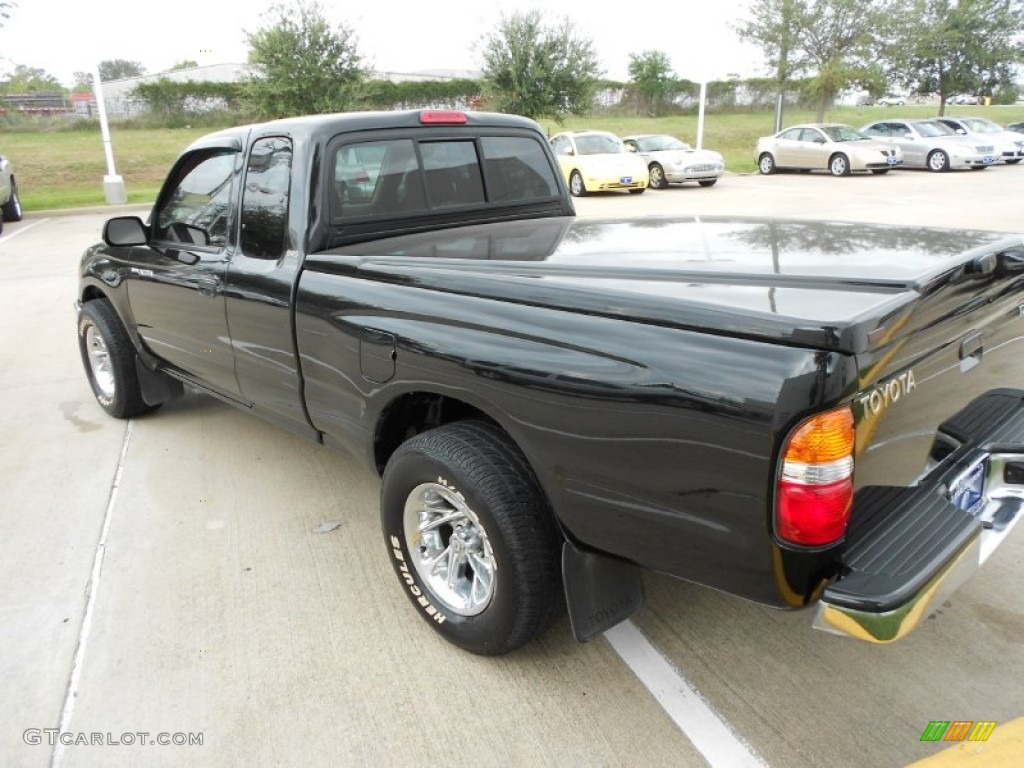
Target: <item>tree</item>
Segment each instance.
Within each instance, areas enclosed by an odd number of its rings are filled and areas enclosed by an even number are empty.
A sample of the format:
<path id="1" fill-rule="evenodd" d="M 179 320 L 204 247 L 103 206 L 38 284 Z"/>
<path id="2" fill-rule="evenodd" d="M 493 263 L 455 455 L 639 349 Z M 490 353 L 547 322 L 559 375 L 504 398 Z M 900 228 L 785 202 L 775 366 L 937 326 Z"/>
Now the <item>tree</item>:
<path id="1" fill-rule="evenodd" d="M 100 79 L 104 82 L 108 81 L 141 76 L 145 73 L 145 69 L 140 62 L 121 59 L 103 60 L 99 64 Z"/>
<path id="2" fill-rule="evenodd" d="M 535 10 L 502 17 L 494 31 L 482 39 L 483 72 L 491 103 L 501 111 L 523 115 L 534 119 L 549 117 L 560 123 L 567 114 L 582 115 L 591 108 L 601 72 L 592 41 L 578 37 L 571 23 L 567 18 L 552 26 L 545 25 L 541 13 Z"/>
<path id="3" fill-rule="evenodd" d="M 91 93 L 94 87 L 93 76 L 90 72 L 77 71 L 73 73 L 73 81 L 71 89 L 73 93 Z"/>
<path id="4" fill-rule="evenodd" d="M 64 88 L 56 78 L 40 68 L 34 68 L 23 65 L 15 65 L 14 70 L 6 82 L 0 85 L 0 89 L 7 93 L 12 94 L 47 92 L 64 92 Z"/>
<path id="5" fill-rule="evenodd" d="M 885 0 L 756 0 L 751 9 L 752 17 L 736 27 L 740 37 L 761 47 L 768 63 L 775 71 L 781 91 L 794 79 L 807 74 L 806 92 L 818 102 L 817 119 L 822 122 L 826 109 L 843 89 L 856 85 L 876 87 L 881 71 L 878 65 L 878 56 L 888 40 L 894 26 L 892 10 L 894 2 Z"/>
<path id="6" fill-rule="evenodd" d="M 342 23 L 333 28 L 324 17 L 322 8 L 318 3 L 296 0 L 293 6 L 277 5 L 272 7 L 265 16 L 269 25 L 253 33 L 246 33 L 250 48 L 249 61 L 258 72 L 247 84 L 247 95 L 255 110 L 263 117 L 279 117 L 311 113 L 325 113 L 350 109 L 357 103 L 360 86 L 368 74 L 363 68 L 354 33 Z"/>
<path id="7" fill-rule="evenodd" d="M 914 0 L 908 7 L 909 17 L 916 21 L 894 48 L 896 64 L 897 79 L 910 90 L 921 95 L 938 94 L 940 99 L 939 114 L 943 116 L 948 98 L 955 93 L 990 94 L 1012 89 L 1014 85 L 1014 65 L 1023 58 L 1020 44 L 1014 42 L 1014 35 L 1024 28 L 1024 11 L 1021 3 L 1010 0 Z"/>
<path id="8" fill-rule="evenodd" d="M 637 54 L 629 54 L 629 60 L 628 71 L 631 81 L 639 92 L 646 97 L 648 109 L 651 116 L 658 116 L 660 108 L 665 97 L 672 90 L 675 80 L 669 58 L 664 52 L 650 50 Z"/>
<path id="9" fill-rule="evenodd" d="M 186 59 L 176 63 L 172 66 L 171 66 L 169 71 L 174 71 L 195 68 L 199 66 L 197 61 L 193 60 Z"/>

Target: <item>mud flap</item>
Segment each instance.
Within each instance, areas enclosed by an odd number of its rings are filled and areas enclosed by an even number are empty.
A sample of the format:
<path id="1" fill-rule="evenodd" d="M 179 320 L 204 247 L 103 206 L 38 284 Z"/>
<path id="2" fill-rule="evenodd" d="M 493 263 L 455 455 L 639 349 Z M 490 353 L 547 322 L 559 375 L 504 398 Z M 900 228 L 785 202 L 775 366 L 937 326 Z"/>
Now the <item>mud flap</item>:
<path id="1" fill-rule="evenodd" d="M 564 541 L 562 553 L 563 581 L 572 631 L 578 642 L 586 642 L 632 616 L 644 604 L 644 594 L 640 568 L 626 561 L 579 547 L 569 541 Z"/>
<path id="2" fill-rule="evenodd" d="M 148 406 L 156 406 L 174 400 L 183 395 L 184 388 L 181 382 L 159 371 L 151 371 L 143 364 L 137 355 L 135 355 L 135 365 L 137 377 L 143 400 Z"/>

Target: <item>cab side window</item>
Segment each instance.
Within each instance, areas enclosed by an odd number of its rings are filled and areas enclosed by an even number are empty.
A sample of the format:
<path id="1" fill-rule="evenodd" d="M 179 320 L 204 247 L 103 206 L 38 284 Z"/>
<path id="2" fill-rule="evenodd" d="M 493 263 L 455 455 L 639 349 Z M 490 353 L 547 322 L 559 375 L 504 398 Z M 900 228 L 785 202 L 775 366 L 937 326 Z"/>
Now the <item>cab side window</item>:
<path id="1" fill-rule="evenodd" d="M 292 144 L 287 138 L 274 137 L 256 140 L 252 147 L 247 165 L 242 200 L 240 248 L 247 257 L 278 260 L 287 250 L 287 216 L 289 207 L 292 157 Z"/>
<path id="2" fill-rule="evenodd" d="M 236 153 L 232 151 L 195 152 L 178 171 L 175 186 L 163 201 L 156 215 L 153 240 L 219 248 L 225 247 L 229 228 L 232 174 Z"/>

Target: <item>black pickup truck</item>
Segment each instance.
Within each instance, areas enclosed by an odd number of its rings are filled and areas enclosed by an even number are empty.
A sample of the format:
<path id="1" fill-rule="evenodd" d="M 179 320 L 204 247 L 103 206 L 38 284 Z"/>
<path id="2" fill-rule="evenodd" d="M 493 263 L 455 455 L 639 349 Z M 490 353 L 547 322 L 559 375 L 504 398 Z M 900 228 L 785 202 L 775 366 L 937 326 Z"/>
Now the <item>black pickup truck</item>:
<path id="1" fill-rule="evenodd" d="M 503 654 L 527 642 L 568 609 L 573 633 L 585 641 L 634 613 L 642 603 L 641 569 L 660 571 L 782 609 L 813 606 L 816 627 L 881 643 L 904 636 L 1001 543 L 1021 516 L 1024 472 L 1024 242 L 987 233 L 746 219 L 579 220 L 540 127 L 526 119 L 492 114 L 429 111 L 334 115 L 289 119 L 214 133 L 195 142 L 176 162 L 148 220 L 114 217 L 80 263 L 78 336 L 86 373 L 99 404 L 115 418 L 136 417 L 194 387 L 324 444 L 349 451 L 380 473 L 383 539 L 401 586 L 421 616 L 449 640 L 476 653 Z"/>

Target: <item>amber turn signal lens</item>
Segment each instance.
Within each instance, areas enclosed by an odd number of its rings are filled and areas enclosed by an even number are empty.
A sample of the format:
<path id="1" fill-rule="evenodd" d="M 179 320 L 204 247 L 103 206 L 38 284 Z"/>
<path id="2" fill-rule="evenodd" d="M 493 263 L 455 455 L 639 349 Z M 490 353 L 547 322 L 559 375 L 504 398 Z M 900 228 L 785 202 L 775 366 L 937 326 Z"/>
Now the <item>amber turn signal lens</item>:
<path id="1" fill-rule="evenodd" d="M 849 407 L 842 408 L 816 415 L 805 422 L 791 435 L 783 460 L 804 464 L 821 464 L 847 458 L 853 455 L 855 434 L 853 416 Z"/>

